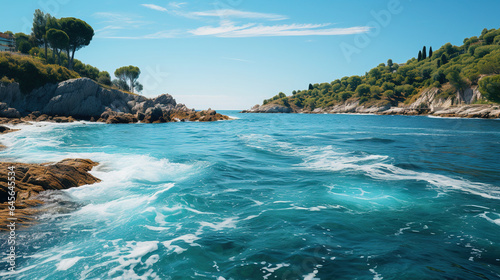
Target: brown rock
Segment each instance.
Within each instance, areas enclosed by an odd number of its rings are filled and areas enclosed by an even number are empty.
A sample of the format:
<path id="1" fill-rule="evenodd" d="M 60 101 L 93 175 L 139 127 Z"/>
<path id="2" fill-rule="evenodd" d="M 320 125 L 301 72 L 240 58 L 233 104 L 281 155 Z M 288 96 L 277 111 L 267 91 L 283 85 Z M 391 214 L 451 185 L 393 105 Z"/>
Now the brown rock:
<path id="1" fill-rule="evenodd" d="M 88 173 L 97 163 L 87 159 L 66 159 L 56 163 L 31 164 L 0 162 L 0 170 L 4 170 L 4 174 L 0 175 L 0 201 L 3 205 L 0 211 L 0 223 L 5 225 L 9 216 L 8 201 L 9 194 L 7 173 L 9 166 L 14 166 L 15 178 L 16 185 L 15 186 L 16 195 L 15 208 L 16 206 L 15 215 L 18 223 L 25 223 L 31 220 L 30 215 L 36 212 L 32 207 L 43 203 L 35 198 L 40 192 L 47 190 L 54 190 L 65 189 L 100 182 L 99 179 Z M 1 226 L 0 230 L 7 230 L 6 226 Z"/>
<path id="2" fill-rule="evenodd" d="M 126 113 L 128 114 L 122 114 L 113 116 L 108 118 L 106 121 L 107 124 L 129 123 L 136 123 L 138 120 L 134 115 L 130 114 Z"/>

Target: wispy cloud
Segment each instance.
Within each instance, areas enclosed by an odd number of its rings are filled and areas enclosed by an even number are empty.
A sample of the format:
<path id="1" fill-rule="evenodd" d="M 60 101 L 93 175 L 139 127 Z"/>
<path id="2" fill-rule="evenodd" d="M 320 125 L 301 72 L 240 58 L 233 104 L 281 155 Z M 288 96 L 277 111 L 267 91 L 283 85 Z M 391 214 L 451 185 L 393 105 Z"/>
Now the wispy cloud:
<path id="1" fill-rule="evenodd" d="M 166 8 L 153 4 L 140 4 L 143 6 L 147 8 L 163 12 L 166 12 L 167 10 Z"/>
<path id="2" fill-rule="evenodd" d="M 101 38 L 112 39 L 135 40 L 152 39 L 160 39 L 173 38 L 180 37 L 183 33 L 182 31 L 178 30 L 167 30 L 163 31 L 160 31 L 155 33 L 143 35 L 135 36 L 117 36 L 109 35 Z"/>
<path id="3" fill-rule="evenodd" d="M 237 58 L 226 57 L 222 57 L 222 59 L 235 61 L 249 63 L 254 63 L 254 62 L 249 60 Z"/>
<path id="4" fill-rule="evenodd" d="M 101 20 L 100 23 L 103 27 L 96 29 L 96 33 L 97 37 L 103 38 L 107 38 L 113 36 L 119 30 L 127 30 L 138 29 L 151 23 L 146 21 L 141 20 L 138 16 L 120 13 L 106 12 L 97 12 L 92 15 Z"/>
<path id="5" fill-rule="evenodd" d="M 187 13 L 191 16 L 206 17 L 234 18 L 249 19 L 259 19 L 275 21 L 284 20 L 288 19 L 288 17 L 283 15 L 267 13 L 263 13 L 243 11 L 231 9 L 220 9 L 218 10 L 214 10 L 194 12 Z"/>
<path id="6" fill-rule="evenodd" d="M 183 8 L 181 7 L 187 4 L 186 2 L 170 2 L 169 5 L 170 7 L 180 9 L 178 8 Z"/>
<path id="7" fill-rule="evenodd" d="M 228 37 L 254 37 L 287 36 L 323 36 L 346 35 L 364 33 L 368 32 L 370 28 L 366 26 L 343 28 L 325 28 L 332 24 L 295 24 L 273 25 L 267 26 L 260 24 L 256 24 L 252 23 L 238 26 L 230 21 L 222 21 L 220 26 L 215 27 L 211 26 L 205 26 L 189 31 L 192 35 L 203 36 Z"/>

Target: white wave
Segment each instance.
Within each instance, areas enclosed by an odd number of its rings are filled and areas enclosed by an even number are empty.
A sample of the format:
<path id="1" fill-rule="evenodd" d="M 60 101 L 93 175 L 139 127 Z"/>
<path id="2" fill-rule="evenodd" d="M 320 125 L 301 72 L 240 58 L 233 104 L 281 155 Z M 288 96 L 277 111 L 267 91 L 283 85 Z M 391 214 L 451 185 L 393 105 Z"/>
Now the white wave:
<path id="1" fill-rule="evenodd" d="M 200 239 L 197 235 L 191 234 L 187 234 L 178 237 L 171 240 L 162 242 L 162 243 L 167 249 L 168 250 L 172 251 L 175 253 L 180 254 L 186 251 L 188 250 L 177 245 L 173 245 L 172 243 L 182 241 L 187 244 L 191 246 L 202 246 L 194 242 L 199 239 Z"/>
<path id="2" fill-rule="evenodd" d="M 70 268 L 78 262 L 83 257 L 72 257 L 74 258 L 63 259 L 57 264 L 56 265 L 56 269 L 62 271 L 64 271 Z"/>
<path id="3" fill-rule="evenodd" d="M 387 162 L 389 158 L 388 156 L 378 155 L 362 154 L 358 155 L 351 152 L 342 152 L 330 146 L 318 147 L 313 146 L 305 147 L 297 147 L 289 143 L 277 141 L 270 135 L 249 134 L 240 136 L 247 146 L 282 155 L 293 156 L 301 158 L 303 162 L 295 166 L 302 168 L 317 170 L 337 172 L 341 171 L 362 173 L 374 179 L 388 181 L 398 181 L 405 180 L 422 181 L 427 182 L 430 186 L 438 188 L 442 191 L 457 190 L 491 199 L 500 199 L 500 188 L 485 183 L 473 182 L 459 178 L 454 178 L 443 175 L 424 172 L 418 172 L 397 167 Z"/>
<path id="4" fill-rule="evenodd" d="M 213 230 L 218 231 L 228 228 L 236 228 L 237 218 L 238 217 L 230 217 L 232 218 L 227 218 L 222 221 L 223 222 L 216 223 L 204 222 L 200 222 L 201 228 L 206 227 L 212 228 Z"/>
<path id="5" fill-rule="evenodd" d="M 484 212 L 484 213 L 477 215 L 480 217 L 485 219 L 489 222 L 497 225 L 500 226 L 500 214 L 496 213 L 491 213 L 493 215 L 495 215 L 499 218 L 494 219 L 489 217 L 488 215 L 491 212 Z"/>

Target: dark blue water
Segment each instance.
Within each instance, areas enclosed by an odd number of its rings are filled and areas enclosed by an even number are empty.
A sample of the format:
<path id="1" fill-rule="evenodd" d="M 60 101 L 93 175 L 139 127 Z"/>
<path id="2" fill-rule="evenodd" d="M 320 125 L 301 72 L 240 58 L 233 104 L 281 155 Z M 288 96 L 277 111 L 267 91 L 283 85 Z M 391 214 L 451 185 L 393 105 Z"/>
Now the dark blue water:
<path id="1" fill-rule="evenodd" d="M 423 117 L 354 115 L 248 114 L 224 112 L 240 119 L 211 123 L 181 123 L 110 125 L 85 123 L 69 124 L 39 124 L 22 127 L 22 131 L 5 135 L 2 142 L 10 148 L 0 153 L 3 161 L 42 162 L 78 157 L 91 159 L 101 164 L 91 172 L 104 182 L 63 191 L 48 192 L 41 197 L 46 203 L 36 225 L 19 232 L 18 271 L 12 279 L 379 279 L 500 279 L 500 120 L 443 119 Z M 7 246 L 2 237 L 2 248 Z"/>

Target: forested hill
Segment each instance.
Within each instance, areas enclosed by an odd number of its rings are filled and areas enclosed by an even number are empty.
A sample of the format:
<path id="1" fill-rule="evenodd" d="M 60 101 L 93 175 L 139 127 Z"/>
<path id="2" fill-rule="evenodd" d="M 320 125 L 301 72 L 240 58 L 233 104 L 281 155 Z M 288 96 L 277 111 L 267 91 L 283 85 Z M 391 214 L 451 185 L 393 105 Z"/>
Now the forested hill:
<path id="1" fill-rule="evenodd" d="M 479 37 L 476 36 L 464 39 L 462 46 L 454 46 L 448 43 L 436 50 L 424 46 L 422 50 L 415 50 L 417 57 L 412 58 L 405 63 L 399 64 L 395 63 L 390 59 L 385 63 L 380 64 L 362 76 L 343 77 L 330 83 L 310 84 L 308 89 L 295 91 L 289 96 L 281 92 L 270 99 L 264 100 L 263 104 L 273 104 L 286 106 L 296 111 L 300 109 L 311 111 L 317 108 L 326 108 L 337 105 L 357 102 L 365 107 L 374 106 L 395 106 L 413 103 L 424 89 L 431 88 L 438 88 L 438 97 L 446 98 L 472 86 L 479 85 L 479 89 L 484 99 L 477 102 L 489 103 L 494 102 L 500 103 L 500 29 L 484 29 Z"/>

